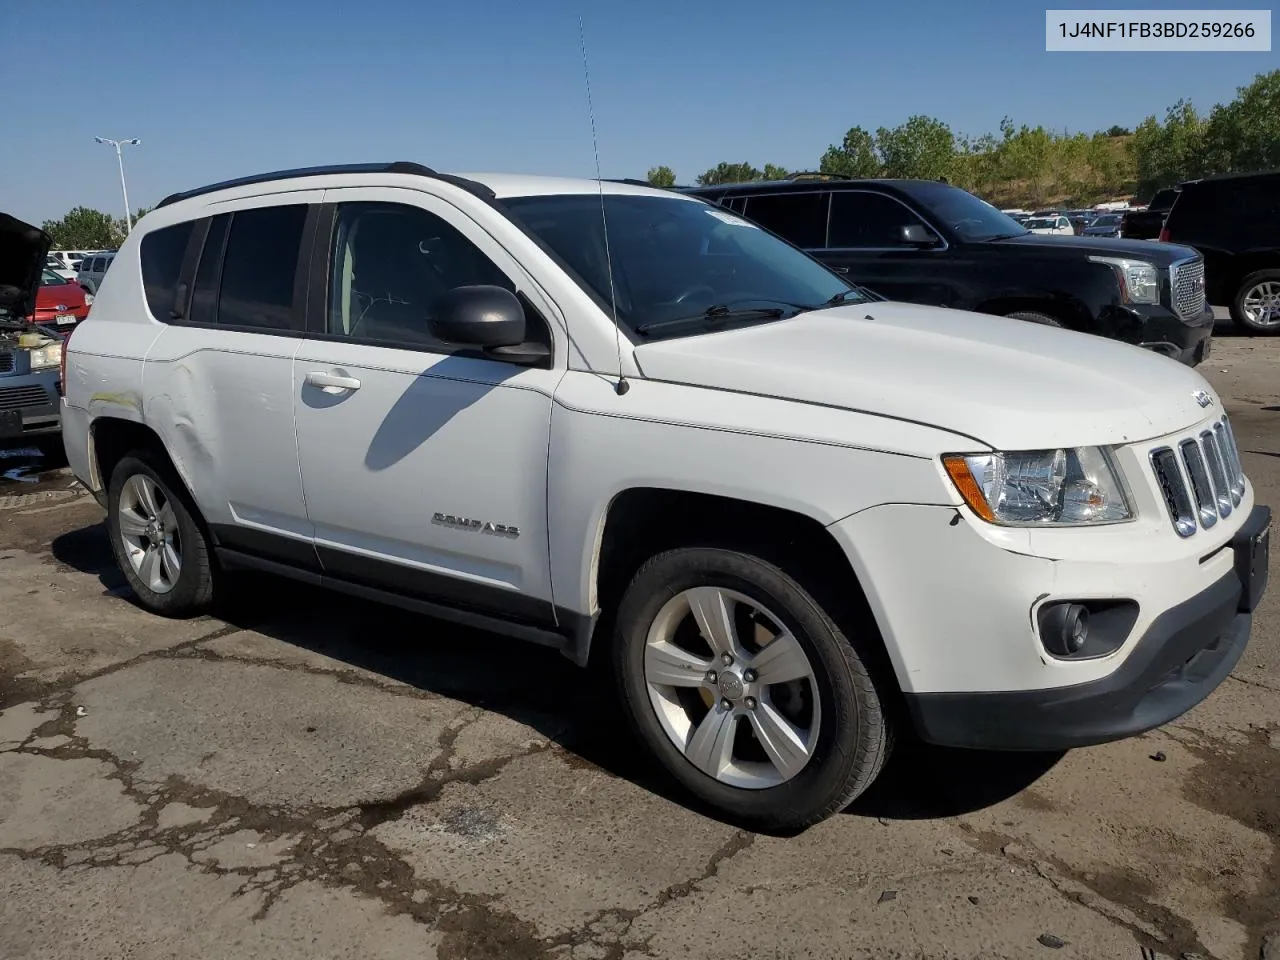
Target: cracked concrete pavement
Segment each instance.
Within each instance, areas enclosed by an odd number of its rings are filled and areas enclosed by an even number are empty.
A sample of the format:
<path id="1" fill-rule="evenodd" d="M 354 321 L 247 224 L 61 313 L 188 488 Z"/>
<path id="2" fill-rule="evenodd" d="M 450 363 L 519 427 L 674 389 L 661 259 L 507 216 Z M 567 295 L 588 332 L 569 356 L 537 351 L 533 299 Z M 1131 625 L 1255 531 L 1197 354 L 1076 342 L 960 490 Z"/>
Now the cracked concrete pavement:
<path id="1" fill-rule="evenodd" d="M 262 577 L 216 618 L 171 622 L 138 611 L 112 566 L 99 507 L 58 471 L 0 491 L 0 958 L 122 957 L 437 958 L 855 958 L 1193 957 L 1258 960 L 1280 928 L 1280 589 L 1273 586 L 1238 671 L 1210 700 L 1169 727 L 1129 741 L 1055 756 L 1003 756 L 902 746 L 881 783 L 845 813 L 797 837 L 756 836 L 706 816 L 653 771 L 622 733 L 606 687 L 553 652 Z M 1264 501 L 1280 506 L 1280 340 L 1222 338 L 1204 371 L 1227 399 L 1248 467 Z"/>

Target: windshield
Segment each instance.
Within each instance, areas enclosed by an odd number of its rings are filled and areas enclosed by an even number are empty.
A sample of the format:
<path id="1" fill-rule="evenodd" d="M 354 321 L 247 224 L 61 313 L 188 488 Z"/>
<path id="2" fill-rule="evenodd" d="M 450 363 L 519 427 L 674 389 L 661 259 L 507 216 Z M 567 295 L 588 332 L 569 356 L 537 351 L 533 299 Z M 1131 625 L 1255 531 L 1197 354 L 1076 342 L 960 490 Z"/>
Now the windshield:
<path id="1" fill-rule="evenodd" d="M 698 333 L 740 320 L 758 322 L 824 306 L 841 297 L 845 303 L 874 299 L 807 255 L 731 212 L 695 200 L 660 196 L 611 194 L 603 198 L 608 225 L 608 260 L 603 240 L 601 198 L 594 193 L 507 198 L 501 203 L 520 224 L 564 264 L 607 313 L 611 308 L 608 264 L 611 260 L 619 323 L 645 337 Z M 706 322 L 667 326 L 666 321 L 704 317 Z"/>
<path id="2" fill-rule="evenodd" d="M 43 269 L 42 274 L 41 285 L 45 286 L 60 285 L 64 285 L 71 282 L 48 269 Z"/>
<path id="3" fill-rule="evenodd" d="M 1106 227 L 1119 225 L 1122 218 L 1118 215 L 1105 215 L 1098 217 L 1091 222 L 1090 226 L 1095 227 Z"/>
<path id="4" fill-rule="evenodd" d="M 1019 222 L 970 193 L 957 187 L 930 181 L 915 181 L 906 187 L 908 193 L 930 213 L 964 241 L 975 242 L 1022 235 L 1028 232 Z"/>

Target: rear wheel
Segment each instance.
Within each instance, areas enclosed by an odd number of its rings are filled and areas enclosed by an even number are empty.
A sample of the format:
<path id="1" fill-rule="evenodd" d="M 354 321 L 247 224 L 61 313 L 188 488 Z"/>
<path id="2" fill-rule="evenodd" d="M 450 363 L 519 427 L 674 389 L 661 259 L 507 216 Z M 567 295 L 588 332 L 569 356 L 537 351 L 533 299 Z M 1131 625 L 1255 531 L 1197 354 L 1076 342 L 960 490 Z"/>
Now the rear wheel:
<path id="1" fill-rule="evenodd" d="M 1244 278 L 1231 304 L 1231 315 L 1236 324 L 1249 332 L 1261 334 L 1280 334 L 1280 270 L 1261 270 Z"/>
<path id="2" fill-rule="evenodd" d="M 784 570 L 748 553 L 712 548 L 681 548 L 655 556 L 636 573 L 619 606 L 615 642 L 615 664 L 626 712 L 636 733 L 667 770 L 692 793 L 744 825 L 769 830 L 790 830 L 810 825 L 842 809 L 872 783 L 886 760 L 891 740 L 879 690 L 853 644 L 807 590 Z"/>
<path id="3" fill-rule="evenodd" d="M 112 472 L 108 487 L 108 528 L 115 559 L 142 606 L 153 612 L 176 618 L 202 613 L 212 601 L 214 589 L 214 567 L 211 551 L 196 517 L 196 507 L 169 465 L 146 451 L 136 451 L 122 458 Z"/>

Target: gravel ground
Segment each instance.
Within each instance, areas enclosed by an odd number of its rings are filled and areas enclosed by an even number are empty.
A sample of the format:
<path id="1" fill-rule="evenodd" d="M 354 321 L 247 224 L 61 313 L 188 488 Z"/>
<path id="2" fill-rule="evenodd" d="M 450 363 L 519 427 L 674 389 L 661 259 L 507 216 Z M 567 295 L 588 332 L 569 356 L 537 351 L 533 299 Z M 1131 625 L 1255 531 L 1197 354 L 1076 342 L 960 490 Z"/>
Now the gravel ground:
<path id="1" fill-rule="evenodd" d="M 1273 584 L 1240 668 L 1207 702 L 1165 729 L 1125 742 L 1058 755 L 1003 756 L 904 746 L 879 785 L 845 813 L 793 839 L 749 834 L 697 812 L 648 767 L 621 733 L 606 687 L 552 652 L 265 578 L 225 618 L 173 623 L 138 611 L 112 565 L 99 507 L 45 461 L 9 455 L 0 459 L 0 579 L 0 958 L 24 958 L 545 958 L 1142 957 L 1279 958 L 1280 895 L 1280 585 Z M 1259 499 L 1280 506 L 1280 339 L 1221 338 L 1204 370 L 1227 401 Z"/>

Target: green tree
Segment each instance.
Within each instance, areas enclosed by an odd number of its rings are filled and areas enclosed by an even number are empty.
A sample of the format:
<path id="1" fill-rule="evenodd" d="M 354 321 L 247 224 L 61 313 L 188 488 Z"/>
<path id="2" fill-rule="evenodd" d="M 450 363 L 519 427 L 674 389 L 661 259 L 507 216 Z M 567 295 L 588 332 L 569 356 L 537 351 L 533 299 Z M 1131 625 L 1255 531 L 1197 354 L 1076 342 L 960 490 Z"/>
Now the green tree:
<path id="1" fill-rule="evenodd" d="M 848 130 L 840 146 L 830 145 L 821 158 L 819 164 L 819 171 L 826 174 L 841 175 L 858 178 L 868 178 L 880 175 L 881 165 L 875 151 L 875 142 L 871 134 L 859 125 Z"/>
<path id="2" fill-rule="evenodd" d="M 913 178 L 934 180 L 951 175 L 956 148 L 954 135 L 947 124 L 934 118 L 914 114 L 904 123 L 892 129 L 880 128 L 875 137 L 876 149 L 882 161 L 886 177 Z"/>
<path id="3" fill-rule="evenodd" d="M 697 183 L 705 186 L 752 181 L 762 179 L 763 173 L 748 163 L 731 163 L 721 162 L 717 166 L 706 171 L 697 177 Z"/>
<path id="4" fill-rule="evenodd" d="M 1136 163 L 1137 189 L 1140 196 L 1149 196 L 1159 189 L 1171 186 L 1178 182 L 1203 175 L 1210 167 L 1206 154 L 1207 142 L 1207 122 L 1189 101 L 1180 99 L 1167 111 L 1163 125 L 1153 116 L 1148 117 L 1136 128 L 1131 142 Z"/>
<path id="5" fill-rule="evenodd" d="M 1205 150 L 1207 165 L 1212 172 L 1244 172 L 1280 167 L 1280 69 L 1270 73 L 1258 75 L 1252 83 L 1238 89 L 1236 99 L 1225 105 L 1218 105 L 1211 111 L 1205 130 Z"/>
<path id="6" fill-rule="evenodd" d="M 762 173 L 762 178 L 766 180 L 781 180 L 786 179 L 789 175 L 789 171 L 785 168 L 777 165 L 766 163 Z"/>
<path id="7" fill-rule="evenodd" d="M 1128 128 L 1118 125 L 1113 125 L 1105 132 L 1105 136 L 1110 138 L 1119 137 L 1130 136 L 1131 132 Z"/>
<path id="8" fill-rule="evenodd" d="M 655 186 L 668 188 L 674 186 L 676 182 L 676 176 L 672 168 L 664 165 L 655 167 L 649 169 L 646 178 L 649 183 Z"/>
<path id="9" fill-rule="evenodd" d="M 43 222 L 42 229 L 51 237 L 54 249 L 99 249 L 117 247 L 123 238 L 122 223 L 106 213 L 82 206 L 77 206 L 60 219 Z"/>

